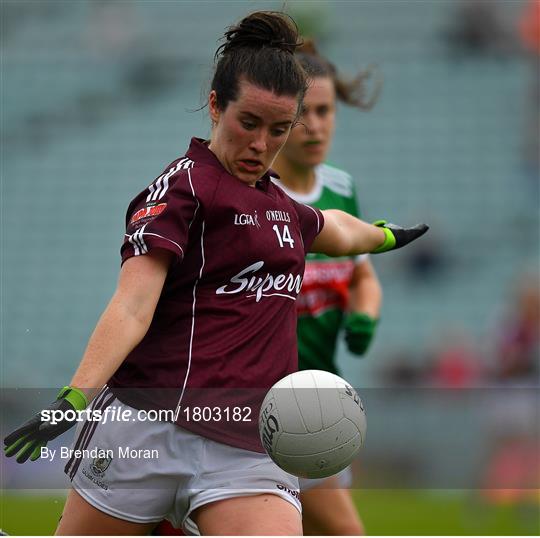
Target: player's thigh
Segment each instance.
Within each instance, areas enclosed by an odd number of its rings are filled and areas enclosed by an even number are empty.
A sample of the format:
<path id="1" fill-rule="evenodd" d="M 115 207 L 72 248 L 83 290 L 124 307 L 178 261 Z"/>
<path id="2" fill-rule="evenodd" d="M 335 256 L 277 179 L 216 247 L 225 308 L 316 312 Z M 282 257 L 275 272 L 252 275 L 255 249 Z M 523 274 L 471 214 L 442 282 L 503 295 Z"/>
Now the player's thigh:
<path id="1" fill-rule="evenodd" d="M 117 518 L 107 514 L 99 510 L 90 504 L 79 495 L 74 489 L 69 492 L 62 516 L 55 534 L 61 536 L 116 535 L 146 535 L 157 523 L 134 523 Z"/>
<path id="2" fill-rule="evenodd" d="M 202 535 L 302 535 L 301 514 L 293 504 L 274 494 L 260 494 L 221 500 L 206 504 L 197 509 L 192 516 Z"/>
<path id="3" fill-rule="evenodd" d="M 306 490 L 302 490 L 300 496 L 303 511 L 302 515 L 304 535 L 361 535 L 365 534 L 363 525 L 352 498 L 350 490 L 341 488 L 338 478 L 334 476 L 329 478 L 316 487 Z"/>

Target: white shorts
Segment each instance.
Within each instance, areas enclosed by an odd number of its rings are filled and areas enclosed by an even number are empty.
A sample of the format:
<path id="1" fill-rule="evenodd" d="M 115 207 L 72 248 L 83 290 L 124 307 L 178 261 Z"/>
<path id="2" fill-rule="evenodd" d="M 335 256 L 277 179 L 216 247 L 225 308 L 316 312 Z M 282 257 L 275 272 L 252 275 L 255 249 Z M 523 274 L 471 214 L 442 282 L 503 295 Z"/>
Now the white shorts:
<path id="1" fill-rule="evenodd" d="M 340 488 L 347 489 L 351 488 L 352 482 L 352 471 L 351 466 L 349 466 L 333 476 L 337 477 Z M 332 477 L 325 478 L 315 479 L 299 478 L 300 491 L 306 491 L 323 485 L 325 481 Z"/>
<path id="2" fill-rule="evenodd" d="M 298 479 L 279 468 L 267 455 L 226 445 L 200 436 L 167 422 L 135 421 L 84 422 L 79 425 L 73 448 L 83 452 L 70 459 L 65 470 L 72 481 L 74 489 L 90 504 L 105 513 L 132 522 L 141 523 L 158 522 L 166 518 L 177 528 L 182 527 L 187 534 L 196 535 L 200 533 L 190 515 L 194 510 L 208 503 L 230 498 L 268 493 L 277 495 L 292 504 L 300 511 Z M 93 402 L 92 409 L 103 409 L 108 406 L 116 406 L 119 412 L 129 409 L 134 417 L 136 410 L 122 403 L 109 392 L 104 391 Z"/>

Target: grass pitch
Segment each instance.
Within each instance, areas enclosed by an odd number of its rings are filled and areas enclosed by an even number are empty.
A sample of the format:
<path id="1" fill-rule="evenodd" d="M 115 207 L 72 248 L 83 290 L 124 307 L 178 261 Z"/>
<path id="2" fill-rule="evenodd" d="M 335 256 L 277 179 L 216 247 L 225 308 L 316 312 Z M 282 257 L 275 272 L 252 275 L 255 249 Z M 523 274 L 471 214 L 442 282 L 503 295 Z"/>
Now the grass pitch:
<path id="1" fill-rule="evenodd" d="M 373 490 L 353 490 L 353 495 L 369 535 L 540 535 L 540 504 L 533 496 L 528 500 L 517 503 L 495 504 L 489 502 L 474 491 Z M 11 535 L 52 535 L 62 511 L 65 498 L 62 496 L 15 493 L 2 494 L 0 501 L 0 527 Z"/>

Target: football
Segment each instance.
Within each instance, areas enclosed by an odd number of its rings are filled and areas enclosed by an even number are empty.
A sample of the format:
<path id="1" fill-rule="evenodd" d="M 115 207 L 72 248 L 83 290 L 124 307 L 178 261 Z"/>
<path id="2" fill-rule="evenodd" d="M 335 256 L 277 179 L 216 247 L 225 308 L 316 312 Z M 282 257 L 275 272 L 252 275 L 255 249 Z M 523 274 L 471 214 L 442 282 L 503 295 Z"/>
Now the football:
<path id="1" fill-rule="evenodd" d="M 342 378 L 329 372 L 317 370 L 306 370 L 291 374 L 280 380 L 269 390 L 262 403 L 259 418 L 259 430 L 262 443 L 268 454 L 279 467 L 291 474 L 305 478 L 325 478 L 337 473 L 349 465 L 364 443 L 367 425 L 363 403 L 354 388 Z"/>

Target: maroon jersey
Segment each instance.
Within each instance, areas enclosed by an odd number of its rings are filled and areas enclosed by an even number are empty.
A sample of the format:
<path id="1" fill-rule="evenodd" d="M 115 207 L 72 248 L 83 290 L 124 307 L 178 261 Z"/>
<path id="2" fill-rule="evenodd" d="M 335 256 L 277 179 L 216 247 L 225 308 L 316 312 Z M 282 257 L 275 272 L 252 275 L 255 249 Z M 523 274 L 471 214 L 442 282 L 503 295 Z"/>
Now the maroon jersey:
<path id="1" fill-rule="evenodd" d="M 257 390 L 261 401 L 267 389 L 284 376 L 297 370 L 296 323 L 295 302 L 302 283 L 305 255 L 323 225 L 323 217 L 320 211 L 294 201 L 272 182 L 268 172 L 253 188 L 228 173 L 202 140 L 193 139 L 186 156 L 173 162 L 153 183 L 132 201 L 127 211 L 125 240 L 121 250 L 123 262 L 133 256 L 143 255 L 155 247 L 170 250 L 175 258 L 170 268 L 150 327 L 144 338 L 128 356 L 108 383 L 119 398 L 135 408 L 174 409 L 178 413 L 176 422 L 184 428 L 234 446 L 262 451 L 257 432 L 257 408 L 251 411 L 251 430 L 236 434 L 231 427 L 225 437 L 223 427 L 215 422 L 215 415 L 208 420 L 195 420 L 184 412 L 195 400 L 190 395 L 201 389 L 197 405 L 213 407 L 220 401 L 241 405 L 253 399 L 253 390 Z"/>

